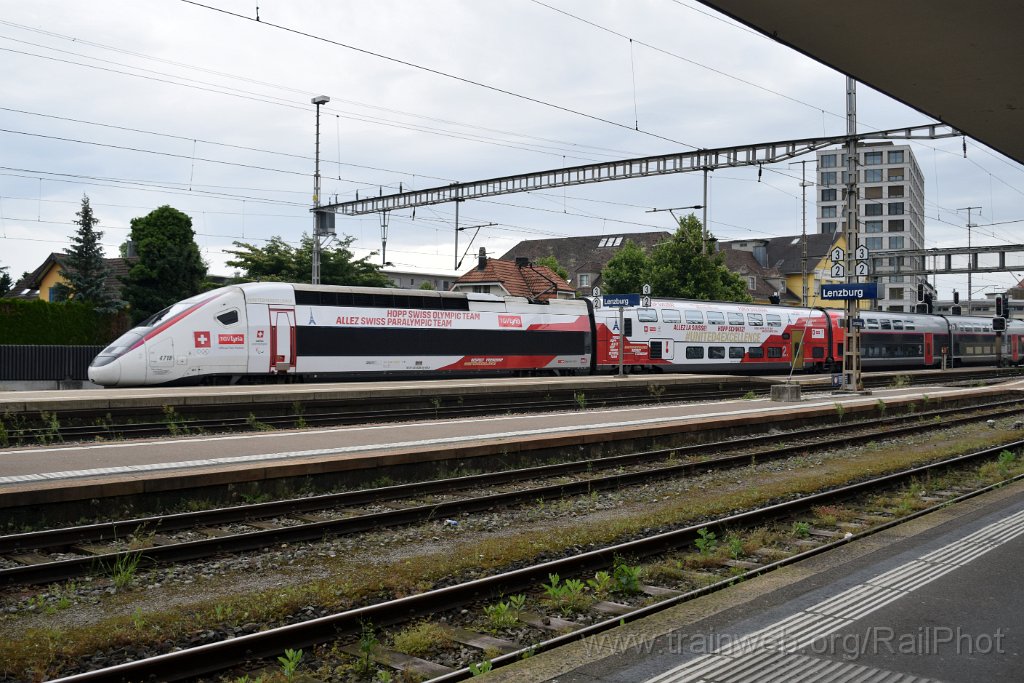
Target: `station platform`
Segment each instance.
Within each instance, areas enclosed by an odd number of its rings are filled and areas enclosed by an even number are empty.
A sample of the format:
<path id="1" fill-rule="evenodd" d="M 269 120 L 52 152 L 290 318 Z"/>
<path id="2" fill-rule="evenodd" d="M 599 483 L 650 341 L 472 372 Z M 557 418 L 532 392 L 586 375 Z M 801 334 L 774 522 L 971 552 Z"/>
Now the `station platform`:
<path id="1" fill-rule="evenodd" d="M 317 477 L 343 482 L 372 478 L 384 468 L 453 467 L 496 462 L 540 463 L 551 457 L 564 457 L 567 451 L 579 457 L 723 440 L 735 435 L 798 427 L 817 421 L 824 425 L 839 420 L 878 416 L 880 403 L 895 412 L 911 403 L 932 408 L 996 400 L 1024 392 L 1024 379 L 991 387 L 912 387 L 876 390 L 869 395 L 825 393 L 783 401 L 756 399 L 692 403 L 665 403 L 631 407 L 425 421 L 409 423 L 323 428 L 12 448 L 0 450 L 0 509 L 29 508 L 34 505 L 81 502 L 118 497 L 137 497 L 205 487 L 266 486 L 289 479 Z"/>
<path id="2" fill-rule="evenodd" d="M 856 541 L 807 560 L 589 638 L 525 660 L 488 674 L 493 681 L 524 683 L 732 683 L 762 681 L 927 683 L 1019 682 L 1024 679 L 1024 591 L 1020 591 L 1020 558 L 1024 553 L 1024 482 L 1018 482 Z"/>

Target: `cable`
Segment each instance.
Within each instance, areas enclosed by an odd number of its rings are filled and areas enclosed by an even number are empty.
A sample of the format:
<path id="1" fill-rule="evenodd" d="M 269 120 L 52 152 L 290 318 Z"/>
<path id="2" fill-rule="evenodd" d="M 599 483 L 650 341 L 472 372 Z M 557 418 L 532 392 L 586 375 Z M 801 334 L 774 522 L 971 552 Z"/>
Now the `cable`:
<path id="1" fill-rule="evenodd" d="M 624 124 L 525 95 L 418 64 L 343 43 L 307 32 L 266 21 L 258 21 L 247 16 L 201 3 L 194 0 L 180 0 L 187 4 L 265 26 L 316 40 L 436 75 L 513 97 L 575 115 L 669 142 L 689 147 L 695 150 L 699 147 L 648 131 L 634 129 Z"/>

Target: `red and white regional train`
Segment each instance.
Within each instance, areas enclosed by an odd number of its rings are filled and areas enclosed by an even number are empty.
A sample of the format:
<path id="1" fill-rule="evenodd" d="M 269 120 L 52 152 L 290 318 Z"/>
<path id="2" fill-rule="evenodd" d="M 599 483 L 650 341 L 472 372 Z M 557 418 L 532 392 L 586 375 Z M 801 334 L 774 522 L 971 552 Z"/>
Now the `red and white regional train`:
<path id="1" fill-rule="evenodd" d="M 839 366 L 842 356 L 842 313 L 838 310 L 681 300 L 654 300 L 650 308 L 626 309 L 620 331 L 618 309 L 597 309 L 586 299 L 532 303 L 523 298 L 464 293 L 270 283 L 248 283 L 212 290 L 173 305 L 123 335 L 96 357 L 89 368 L 89 379 L 104 386 L 323 380 L 383 376 L 458 376 L 492 374 L 584 374 L 616 371 L 619 364 L 620 339 L 625 338 L 623 364 L 631 372 L 727 372 L 824 371 Z M 989 318 L 864 311 L 861 340 L 863 367 L 939 367 L 944 360 L 953 365 L 1020 363 L 1024 357 L 1024 323 L 1010 320 L 1001 339 L 1001 356 L 997 356 L 997 337 Z"/>

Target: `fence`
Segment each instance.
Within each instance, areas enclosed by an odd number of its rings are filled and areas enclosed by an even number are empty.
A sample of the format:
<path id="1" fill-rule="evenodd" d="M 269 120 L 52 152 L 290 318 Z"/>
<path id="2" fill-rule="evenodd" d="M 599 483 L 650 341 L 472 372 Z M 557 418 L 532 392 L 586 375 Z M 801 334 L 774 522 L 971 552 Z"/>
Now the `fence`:
<path id="1" fill-rule="evenodd" d="M 39 381 L 84 380 L 88 378 L 87 369 L 91 361 L 104 347 L 100 346 L 17 345 L 0 345 L 0 380 L 19 381 Z"/>

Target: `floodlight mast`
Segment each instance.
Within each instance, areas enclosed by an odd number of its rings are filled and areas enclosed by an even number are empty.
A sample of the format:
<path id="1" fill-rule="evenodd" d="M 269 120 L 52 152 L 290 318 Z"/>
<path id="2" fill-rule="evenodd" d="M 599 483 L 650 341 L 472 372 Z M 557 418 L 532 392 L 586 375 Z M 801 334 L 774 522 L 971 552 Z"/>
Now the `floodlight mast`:
<path id="1" fill-rule="evenodd" d="M 320 214 L 317 210 L 320 206 L 320 183 L 321 179 L 319 170 L 320 154 L 320 107 L 330 101 L 329 96 L 323 95 L 312 98 L 310 102 L 316 106 L 315 166 L 313 199 L 314 209 L 314 222 L 312 260 L 311 283 L 315 285 L 320 284 L 320 264 L 321 256 L 322 220 Z"/>

